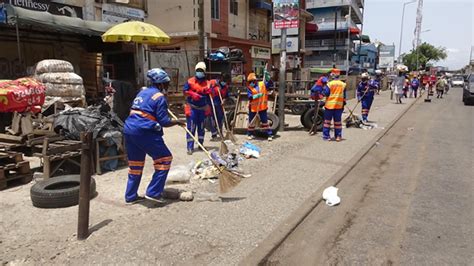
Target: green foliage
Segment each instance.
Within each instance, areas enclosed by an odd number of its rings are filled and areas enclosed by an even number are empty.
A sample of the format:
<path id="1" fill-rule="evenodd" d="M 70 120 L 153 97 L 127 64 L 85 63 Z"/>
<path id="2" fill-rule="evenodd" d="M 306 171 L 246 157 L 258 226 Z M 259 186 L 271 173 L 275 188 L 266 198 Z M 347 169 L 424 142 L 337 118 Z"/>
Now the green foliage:
<path id="1" fill-rule="evenodd" d="M 409 53 L 403 55 L 403 63 L 411 70 L 416 70 L 417 62 L 417 56 L 418 58 L 418 69 L 424 69 L 428 66 L 432 65 L 433 62 L 435 62 L 446 59 L 447 57 L 446 49 L 443 47 L 436 47 L 428 43 L 424 42 L 415 50 L 413 50 Z"/>

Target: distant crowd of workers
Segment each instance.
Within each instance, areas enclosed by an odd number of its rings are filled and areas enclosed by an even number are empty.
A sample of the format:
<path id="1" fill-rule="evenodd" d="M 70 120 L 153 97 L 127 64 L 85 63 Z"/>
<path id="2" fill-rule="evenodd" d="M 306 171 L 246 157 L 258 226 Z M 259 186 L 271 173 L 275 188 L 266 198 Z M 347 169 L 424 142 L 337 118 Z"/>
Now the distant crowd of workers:
<path id="1" fill-rule="evenodd" d="M 169 75 L 162 68 L 155 68 L 148 71 L 147 76 L 151 84 L 139 92 L 133 102 L 129 117 L 125 120 L 124 135 L 128 157 L 129 169 L 125 198 L 126 203 L 135 203 L 145 198 L 159 202 L 173 158 L 163 139 L 163 128 L 176 125 L 185 126 L 191 134 L 195 135 L 197 130 L 197 138 L 200 144 L 204 144 L 206 119 L 211 120 L 211 140 L 221 137 L 225 112 L 223 106 L 223 102 L 228 96 L 229 91 L 230 75 L 224 74 L 218 79 L 207 80 L 206 75 L 206 65 L 203 61 L 195 65 L 195 74 L 188 79 L 184 85 L 183 91 L 186 98 L 185 107 L 185 120 L 174 120 L 170 119 L 166 96 L 170 81 Z M 346 101 L 346 83 L 340 80 L 341 70 L 334 68 L 329 75 L 320 77 L 315 83 L 311 90 L 311 98 L 318 101 L 325 98 L 322 139 L 326 141 L 334 140 L 339 143 L 342 139 L 342 116 Z M 258 81 L 255 73 L 250 73 L 247 77 L 247 93 L 249 104 L 247 137 L 252 140 L 255 135 L 256 125 L 252 122 L 257 115 L 260 119 L 260 129 L 267 133 L 268 141 L 272 141 L 273 137 L 268 120 L 268 97 L 273 86 L 269 73 L 265 71 L 263 80 Z M 362 122 L 368 122 L 368 117 L 375 95 L 380 92 L 382 81 L 382 72 L 378 69 L 372 79 L 367 73 L 361 74 L 361 80 L 357 86 L 357 98 L 362 106 Z M 407 80 L 405 68 L 398 68 L 399 76 L 392 82 L 391 87 L 399 104 L 403 95 L 407 96 L 407 88 L 411 88 L 413 94 L 415 98 L 421 81 L 416 77 Z M 147 153 L 153 160 L 155 171 L 144 197 L 137 195 Z M 187 152 L 190 156 L 194 151 L 194 137 L 186 133 Z M 438 88 L 445 86 L 442 78 L 435 81 L 429 79 L 426 84 L 433 84 Z M 330 138 L 330 129 L 334 123 L 334 138 Z"/>

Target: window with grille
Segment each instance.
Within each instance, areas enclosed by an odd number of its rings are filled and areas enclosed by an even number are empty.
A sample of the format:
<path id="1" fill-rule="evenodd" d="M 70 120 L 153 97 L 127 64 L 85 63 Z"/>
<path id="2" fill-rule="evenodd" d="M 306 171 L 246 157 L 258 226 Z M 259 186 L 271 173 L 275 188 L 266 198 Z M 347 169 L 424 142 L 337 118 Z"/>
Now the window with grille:
<path id="1" fill-rule="evenodd" d="M 238 16 L 238 1 L 236 0 L 230 0 L 230 13 L 235 15 Z"/>
<path id="2" fill-rule="evenodd" d="M 219 2 L 221 0 L 211 0 L 211 18 L 214 19 L 219 19 L 220 17 L 219 13 L 220 9 Z"/>

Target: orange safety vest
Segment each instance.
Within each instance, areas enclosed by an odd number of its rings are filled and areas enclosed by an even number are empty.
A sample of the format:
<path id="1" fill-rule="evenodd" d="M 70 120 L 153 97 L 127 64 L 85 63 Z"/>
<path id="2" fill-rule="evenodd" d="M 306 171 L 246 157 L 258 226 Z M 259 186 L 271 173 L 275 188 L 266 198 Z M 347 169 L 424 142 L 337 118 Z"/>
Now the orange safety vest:
<path id="1" fill-rule="evenodd" d="M 264 81 L 259 81 L 258 84 L 259 90 L 253 87 L 249 86 L 248 87 L 253 95 L 260 93 L 264 94 L 263 95 L 263 96 L 259 98 L 250 100 L 249 107 L 250 107 L 250 111 L 253 112 L 263 111 L 268 109 L 268 95 L 266 87 Z"/>
<path id="2" fill-rule="evenodd" d="M 345 83 L 339 80 L 333 80 L 329 82 L 328 82 L 327 86 L 328 86 L 330 91 L 330 95 L 328 96 L 325 104 L 325 108 L 328 109 L 341 109 L 343 108 L 344 98 L 344 92 L 346 85 Z"/>
<path id="3" fill-rule="evenodd" d="M 193 77 L 187 80 L 190 87 L 190 91 L 191 90 L 198 93 L 202 93 L 204 89 L 209 88 L 209 81 L 207 80 L 200 82 L 199 81 L 197 78 Z"/>

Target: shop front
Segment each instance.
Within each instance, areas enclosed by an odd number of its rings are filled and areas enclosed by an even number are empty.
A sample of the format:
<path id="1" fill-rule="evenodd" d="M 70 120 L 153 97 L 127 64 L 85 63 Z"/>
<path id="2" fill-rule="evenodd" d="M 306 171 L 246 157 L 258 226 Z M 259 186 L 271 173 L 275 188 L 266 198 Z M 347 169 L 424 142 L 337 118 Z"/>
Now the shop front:
<path id="1" fill-rule="evenodd" d="M 269 48 L 256 46 L 252 46 L 251 48 L 252 70 L 257 76 L 258 77 L 263 77 L 264 72 L 266 64 L 270 63 L 271 55 L 271 49 Z"/>

